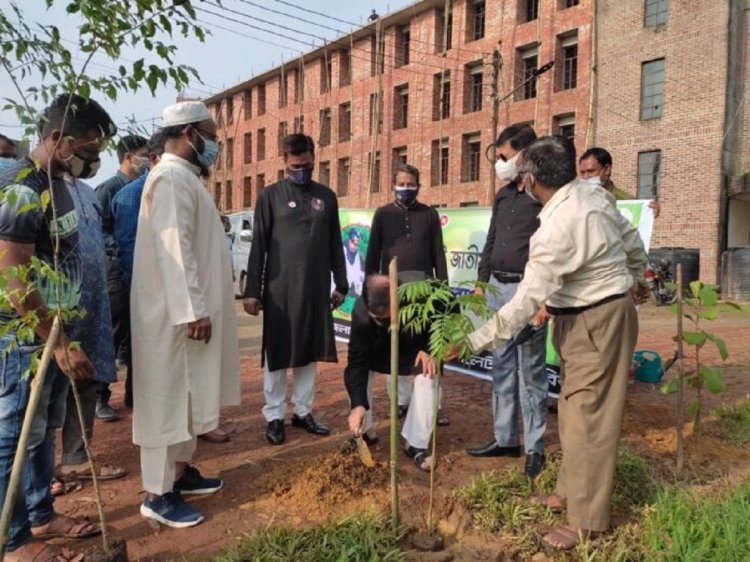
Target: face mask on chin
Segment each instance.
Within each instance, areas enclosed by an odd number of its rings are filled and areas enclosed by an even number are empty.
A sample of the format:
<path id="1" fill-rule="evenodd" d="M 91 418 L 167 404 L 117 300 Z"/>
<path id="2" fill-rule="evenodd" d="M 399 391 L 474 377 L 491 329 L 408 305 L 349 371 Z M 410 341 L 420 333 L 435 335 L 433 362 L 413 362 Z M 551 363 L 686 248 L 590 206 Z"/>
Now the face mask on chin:
<path id="1" fill-rule="evenodd" d="M 529 181 L 525 180 L 523 184 L 524 191 L 526 194 L 528 196 L 534 201 L 538 203 L 542 203 L 541 202 L 532 192 L 532 188 L 534 184 L 534 181 Z M 533 177 L 529 175 L 528 177 Z"/>
<path id="2" fill-rule="evenodd" d="M 510 182 L 517 178 L 518 174 L 518 170 L 516 164 L 520 153 L 518 153 L 507 161 L 500 158 L 495 162 L 495 169 L 496 175 L 500 181 L 506 182 Z"/>
<path id="3" fill-rule="evenodd" d="M 7 169 L 13 166 L 17 161 L 15 158 L 11 157 L 0 157 L 0 171 L 6 170 Z"/>
<path id="4" fill-rule="evenodd" d="M 313 171 L 313 167 L 312 166 L 300 169 L 287 169 L 287 175 L 290 181 L 294 184 L 300 186 L 306 186 L 310 184 L 312 180 Z"/>
<path id="5" fill-rule="evenodd" d="M 411 206 L 416 200 L 419 192 L 419 188 L 414 186 L 394 186 L 394 192 L 396 200 L 405 206 Z"/>
<path id="6" fill-rule="evenodd" d="M 583 181 L 590 185 L 594 187 L 602 187 L 603 183 L 600 177 L 598 176 L 593 176 L 583 180 Z"/>

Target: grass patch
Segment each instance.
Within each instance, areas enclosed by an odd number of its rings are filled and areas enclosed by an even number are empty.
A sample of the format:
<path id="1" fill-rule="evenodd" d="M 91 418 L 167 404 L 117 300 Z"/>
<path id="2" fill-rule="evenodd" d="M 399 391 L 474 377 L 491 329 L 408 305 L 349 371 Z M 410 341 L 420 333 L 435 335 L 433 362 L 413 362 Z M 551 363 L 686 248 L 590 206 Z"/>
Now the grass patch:
<path id="1" fill-rule="evenodd" d="M 720 433 L 722 437 L 731 443 L 737 446 L 742 446 L 750 443 L 750 401 L 741 401 L 733 403 L 722 405 L 714 409 L 713 413 L 718 420 Z"/>
<path id="2" fill-rule="evenodd" d="M 393 562 L 405 560 L 405 554 L 398 545 L 399 535 L 392 532 L 389 523 L 380 515 L 373 513 L 361 514 L 307 529 L 294 529 L 287 527 L 267 528 L 247 536 L 239 545 L 214 558 L 212 562 L 335 562 L 352 560 Z"/>

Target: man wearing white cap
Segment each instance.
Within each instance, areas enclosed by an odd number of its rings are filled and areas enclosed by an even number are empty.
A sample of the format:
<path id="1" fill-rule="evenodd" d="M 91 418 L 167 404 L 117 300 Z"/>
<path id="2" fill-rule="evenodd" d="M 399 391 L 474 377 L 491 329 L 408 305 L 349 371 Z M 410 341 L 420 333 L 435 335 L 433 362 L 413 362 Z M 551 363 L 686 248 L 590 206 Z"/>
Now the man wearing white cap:
<path id="1" fill-rule="evenodd" d="M 223 227 L 215 204 L 200 179 L 217 158 L 216 125 L 203 102 L 182 102 L 164 109 L 165 150 L 160 162 L 150 173 L 144 188 L 137 229 L 131 296 L 132 337 L 134 361 L 134 442 L 141 447 L 141 468 L 146 497 L 141 507 L 141 515 L 172 527 L 190 527 L 203 521 L 203 514 L 182 500 L 183 494 L 205 494 L 217 491 L 224 485 L 219 478 L 205 478 L 190 464 L 196 445 L 196 436 L 218 428 L 220 406 L 239 404 L 239 366 L 232 280 Z"/>

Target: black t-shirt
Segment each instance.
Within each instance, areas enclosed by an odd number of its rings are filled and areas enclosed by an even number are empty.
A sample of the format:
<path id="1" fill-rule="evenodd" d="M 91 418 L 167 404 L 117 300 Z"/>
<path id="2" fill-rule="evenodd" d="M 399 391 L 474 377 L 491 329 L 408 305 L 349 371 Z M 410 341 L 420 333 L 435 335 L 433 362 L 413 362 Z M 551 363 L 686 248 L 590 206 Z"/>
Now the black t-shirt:
<path id="1" fill-rule="evenodd" d="M 0 174 L 0 240 L 34 246 L 36 256 L 40 261 L 54 266 L 55 232 L 60 234 L 59 266 L 63 276 L 60 303 L 57 298 L 54 284 L 49 278 L 37 276 L 33 283 L 47 306 L 53 308 L 59 304 L 64 308 L 78 308 L 81 296 L 82 269 L 78 246 L 78 216 L 72 197 L 62 178 L 53 178 L 52 184 L 57 218 L 53 219 L 53 207 L 48 203 L 44 209 L 42 193 L 49 188 L 49 179 L 45 170 L 37 169 L 34 163 L 29 160 L 23 160 Z M 0 314 L 0 319 L 14 318 L 18 315 L 14 312 Z"/>

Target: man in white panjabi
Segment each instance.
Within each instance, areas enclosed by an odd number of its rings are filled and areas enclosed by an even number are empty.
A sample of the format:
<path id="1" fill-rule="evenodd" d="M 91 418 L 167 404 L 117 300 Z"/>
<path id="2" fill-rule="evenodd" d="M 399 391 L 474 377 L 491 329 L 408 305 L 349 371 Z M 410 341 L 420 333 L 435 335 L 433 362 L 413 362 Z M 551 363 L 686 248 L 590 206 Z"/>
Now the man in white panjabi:
<path id="1" fill-rule="evenodd" d="M 213 493 L 223 486 L 221 479 L 204 477 L 189 463 L 196 448 L 196 437 L 218 428 L 220 406 L 239 404 L 239 365 L 236 321 L 231 274 L 224 230 L 215 204 L 200 179 L 217 158 L 216 125 L 203 102 L 182 102 L 164 109 L 165 151 L 160 162 L 150 173 L 144 188 L 137 229 L 131 299 L 132 336 L 135 365 L 133 431 L 134 443 L 140 446 L 143 484 L 148 495 L 141 506 L 141 515 L 172 527 L 190 527 L 203 521 L 202 514 L 183 500 L 181 495 Z"/>

